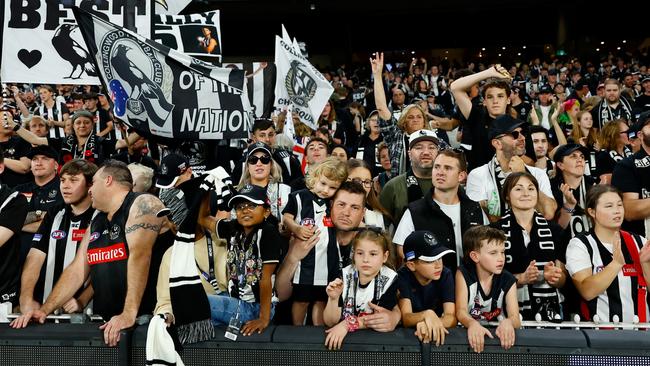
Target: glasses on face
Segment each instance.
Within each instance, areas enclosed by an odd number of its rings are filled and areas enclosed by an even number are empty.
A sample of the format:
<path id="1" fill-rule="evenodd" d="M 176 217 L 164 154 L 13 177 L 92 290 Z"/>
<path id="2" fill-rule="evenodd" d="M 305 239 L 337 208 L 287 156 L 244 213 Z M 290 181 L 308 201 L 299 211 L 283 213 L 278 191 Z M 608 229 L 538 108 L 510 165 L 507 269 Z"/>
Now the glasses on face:
<path id="1" fill-rule="evenodd" d="M 270 163 L 271 162 L 271 158 L 268 156 L 265 155 L 260 157 L 258 156 L 252 156 L 248 157 L 247 161 L 249 165 L 254 165 L 258 163 L 258 161 L 261 161 L 262 164 L 266 165 Z"/>
<path id="2" fill-rule="evenodd" d="M 362 185 L 366 188 L 370 188 L 372 185 L 373 181 L 371 180 L 363 180 L 359 178 L 348 178 L 347 181 L 357 183 Z"/>
<path id="3" fill-rule="evenodd" d="M 626 131 L 622 131 L 618 134 L 624 135 L 628 135 L 629 130 L 624 130 Z"/>
<path id="4" fill-rule="evenodd" d="M 523 132 L 524 131 L 510 131 L 512 132 L 505 133 L 499 136 L 499 138 L 506 136 L 510 136 L 514 139 L 516 140 L 521 136 L 525 136 Z"/>
<path id="5" fill-rule="evenodd" d="M 255 210 L 259 205 L 255 203 L 251 202 L 241 202 L 237 204 L 234 206 L 235 210 L 241 212 L 247 210 Z"/>

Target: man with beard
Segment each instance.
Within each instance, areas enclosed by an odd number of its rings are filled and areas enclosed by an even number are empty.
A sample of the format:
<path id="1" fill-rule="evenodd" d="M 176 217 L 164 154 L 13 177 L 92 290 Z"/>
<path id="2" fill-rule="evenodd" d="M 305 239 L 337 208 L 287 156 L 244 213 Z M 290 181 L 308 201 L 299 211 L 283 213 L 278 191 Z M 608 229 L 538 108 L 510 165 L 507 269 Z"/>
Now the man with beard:
<path id="1" fill-rule="evenodd" d="M 529 132 L 533 147 L 533 150 L 535 158 L 535 167 L 544 170 L 551 178 L 554 174 L 554 162 L 548 157 L 549 141 L 548 130 L 540 126 L 531 126 Z"/>
<path id="2" fill-rule="evenodd" d="M 338 256 L 330 256 L 334 259 L 338 258 L 339 263 L 335 264 L 328 264 L 328 267 L 335 265 L 340 271 L 351 263 L 352 252 L 350 244 L 362 224 L 366 203 L 366 192 L 361 184 L 351 181 L 343 182 L 331 200 L 331 220 L 333 227 L 329 227 L 330 233 L 329 238 L 336 241 L 339 251 Z M 278 300 L 283 301 L 289 299 L 293 291 L 292 280 L 300 262 L 309 253 L 319 240 L 318 230 L 310 239 L 303 241 L 293 237 L 287 254 L 278 272 L 275 282 Z M 398 308 L 394 309 L 386 309 L 378 306 L 373 309 L 374 313 L 364 317 L 366 327 L 382 332 L 392 331 L 402 318 Z"/>
<path id="3" fill-rule="evenodd" d="M 638 134 L 641 140 L 641 149 L 636 153 L 629 157 L 624 158 L 615 166 L 612 177 L 612 185 L 619 189 L 623 194 L 623 201 L 625 209 L 625 221 L 623 225 L 623 229 L 636 233 L 642 236 L 647 237 L 650 233 L 650 115 L 650 111 L 640 115 L 638 123 L 640 130 Z"/>
<path id="4" fill-rule="evenodd" d="M 432 186 L 431 175 L 434 160 L 438 154 L 440 143 L 434 132 L 427 130 L 419 130 L 412 133 L 409 137 L 409 150 L 408 152 L 411 165 L 410 169 L 405 173 L 397 176 L 386 183 L 381 192 L 379 199 L 381 204 L 391 215 L 395 223 L 399 223 L 400 220 L 409 203 L 422 198 L 429 192 Z"/>
<path id="5" fill-rule="evenodd" d="M 604 83 L 604 88 L 605 98 L 598 103 L 591 111 L 594 123 L 594 127 L 601 129 L 607 122 L 619 119 L 624 119 L 628 124 L 628 125 L 632 123 L 633 111 L 629 102 L 623 97 L 621 97 L 621 88 L 619 82 L 615 79 L 607 79 Z"/>
<path id="6" fill-rule="evenodd" d="M 545 171 L 538 168 L 526 166 L 521 157 L 525 152 L 525 138 L 523 128 L 524 122 L 506 114 L 498 117 L 491 123 L 488 133 L 488 137 L 496 151 L 496 153 L 490 162 L 471 171 L 467 180 L 467 194 L 469 198 L 480 203 L 491 222 L 497 221 L 506 211 L 506 203 L 501 195 L 502 187 L 506 177 L 512 172 L 520 172 L 529 171 L 538 181 L 540 194 L 538 200 L 538 210 L 549 220 L 553 219 L 557 205 L 553 197 L 548 177 Z"/>
<path id="7" fill-rule="evenodd" d="M 78 159 L 70 161 L 62 167 L 60 175 L 60 187 L 64 202 L 49 210 L 37 231 L 32 237 L 32 245 L 24 265 L 21 278 L 20 305 L 20 310 L 24 315 L 10 323 L 12 327 L 17 327 L 30 319 L 27 316 L 34 310 L 37 310 L 50 293 L 64 269 L 72 262 L 79 245 L 92 218 L 94 211 L 91 207 L 91 199 L 88 193 L 93 176 L 98 169 L 94 164 Z M 69 313 L 82 310 L 92 298 L 92 288 L 85 288 L 63 304 L 63 310 Z"/>

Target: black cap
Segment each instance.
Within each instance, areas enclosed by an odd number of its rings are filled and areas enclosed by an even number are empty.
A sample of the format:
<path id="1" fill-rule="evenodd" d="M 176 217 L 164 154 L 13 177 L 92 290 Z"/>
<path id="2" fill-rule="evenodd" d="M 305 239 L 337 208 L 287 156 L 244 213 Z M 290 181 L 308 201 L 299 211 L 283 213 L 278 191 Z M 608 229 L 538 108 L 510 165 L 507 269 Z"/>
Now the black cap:
<path id="1" fill-rule="evenodd" d="M 438 242 L 433 233 L 426 231 L 414 231 L 405 238 L 403 249 L 406 261 L 408 261 L 417 259 L 429 262 L 435 261 L 441 258 L 446 254 L 455 253 L 455 252 Z"/>
<path id="2" fill-rule="evenodd" d="M 573 143 L 562 145 L 558 147 L 553 157 L 553 161 L 557 163 L 562 161 L 565 156 L 571 155 L 574 151 L 579 150 L 582 152 L 585 157 L 587 157 L 587 153 L 585 148 L 581 145 Z"/>
<path id="3" fill-rule="evenodd" d="M 539 94 L 551 94 L 553 92 L 551 86 L 547 84 L 544 84 L 539 90 Z"/>
<path id="4" fill-rule="evenodd" d="M 184 173 L 189 166 L 189 160 L 184 156 L 176 153 L 172 153 L 165 156 L 161 161 L 159 171 L 156 182 L 156 187 L 165 189 L 173 187 L 176 183 L 180 175 Z"/>
<path id="5" fill-rule="evenodd" d="M 271 148 L 266 144 L 262 142 L 258 142 L 251 144 L 248 148 L 248 156 L 252 155 L 253 153 L 257 151 L 261 151 L 265 153 L 269 156 L 271 156 Z"/>
<path id="6" fill-rule="evenodd" d="M 36 155 L 42 155 L 53 159 L 58 160 L 58 153 L 51 147 L 47 145 L 39 145 L 35 147 L 34 147 L 28 152 L 27 156 L 29 159 L 33 159 Z"/>
<path id="7" fill-rule="evenodd" d="M 585 88 L 583 87 L 588 87 L 588 86 L 587 82 L 583 79 L 581 79 L 577 81 L 575 85 L 575 89 L 578 90 Z"/>
<path id="8" fill-rule="evenodd" d="M 514 118 L 508 114 L 503 115 L 499 116 L 491 122 L 488 132 L 488 139 L 491 140 L 501 135 L 506 134 L 513 131 L 517 128 L 522 126 L 525 122 L 519 119 Z"/>
<path id="9" fill-rule="evenodd" d="M 259 205 L 270 206 L 270 202 L 267 195 L 266 189 L 262 187 L 255 185 L 247 184 L 234 196 L 229 200 L 228 205 L 229 207 L 234 208 L 234 204 L 243 200 L 245 200 Z"/>
<path id="10" fill-rule="evenodd" d="M 629 128 L 627 132 L 628 136 L 628 139 L 633 139 L 639 137 L 638 134 L 638 133 L 642 127 L 642 124 L 639 122 L 635 123 L 633 123 L 633 124 L 629 126 Z"/>
<path id="11" fill-rule="evenodd" d="M 548 71 L 548 75 L 557 75 L 558 72 L 557 71 L 555 68 L 553 68 Z"/>
<path id="12" fill-rule="evenodd" d="M 645 76 L 641 81 L 641 83 L 650 82 L 650 76 Z"/>

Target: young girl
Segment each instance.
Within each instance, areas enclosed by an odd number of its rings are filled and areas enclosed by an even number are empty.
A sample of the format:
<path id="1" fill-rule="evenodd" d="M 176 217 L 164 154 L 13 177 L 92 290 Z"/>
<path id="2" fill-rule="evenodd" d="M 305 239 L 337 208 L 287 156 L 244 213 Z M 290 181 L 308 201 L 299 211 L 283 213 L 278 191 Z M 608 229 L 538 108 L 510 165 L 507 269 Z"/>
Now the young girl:
<path id="1" fill-rule="evenodd" d="M 261 333 L 269 324 L 273 317 L 276 300 L 273 289 L 272 278 L 280 258 L 282 240 L 277 227 L 266 220 L 271 214 L 269 201 L 264 188 L 253 185 L 245 185 L 228 203 L 236 211 L 237 220 L 219 220 L 216 224 L 216 230 L 219 238 L 226 240 L 228 247 L 226 263 L 228 284 L 228 295 L 208 295 L 213 324 L 228 324 L 233 317 L 238 317 L 243 325 L 241 333 L 246 336 L 254 332 Z M 212 221 L 205 225 L 211 225 Z"/>
<path id="2" fill-rule="evenodd" d="M 307 189 L 299 190 L 290 194 L 288 202 L 283 212 L 283 222 L 287 230 L 301 240 L 307 240 L 313 236 L 316 230 L 320 230 L 319 240 L 317 244 L 301 262 L 294 276 L 292 315 L 294 325 L 303 325 L 308 306 L 313 302 L 312 315 L 312 321 L 314 325 L 323 325 L 322 313 L 327 299 L 325 291 L 328 282 L 339 274 L 339 252 L 335 237 L 330 236 L 327 228 L 333 226 L 329 213 L 329 198 L 333 196 L 341 184 L 347 177 L 347 169 L 345 163 L 330 157 L 311 170 L 306 179 Z"/>
<path id="3" fill-rule="evenodd" d="M 393 311 L 397 306 L 397 273 L 391 269 L 390 250 L 391 240 L 383 233 L 368 228 L 359 232 L 352 241 L 353 263 L 343 269 L 343 276 L 329 283 L 327 290 L 328 301 L 324 314 L 324 322 L 330 329 L 326 330 L 327 334 L 325 344 L 329 349 L 340 349 L 344 338 L 349 332 L 353 332 L 357 329 L 370 328 L 365 322 L 365 316 L 372 314 L 378 306 Z"/>

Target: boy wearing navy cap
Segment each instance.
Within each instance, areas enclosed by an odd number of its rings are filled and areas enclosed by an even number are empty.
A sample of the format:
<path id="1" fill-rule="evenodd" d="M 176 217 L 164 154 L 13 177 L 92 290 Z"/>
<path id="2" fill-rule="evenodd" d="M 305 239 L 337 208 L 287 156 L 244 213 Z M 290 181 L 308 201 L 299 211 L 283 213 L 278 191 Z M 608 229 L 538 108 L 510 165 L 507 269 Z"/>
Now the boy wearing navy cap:
<path id="1" fill-rule="evenodd" d="M 444 344 L 445 334 L 449 334 L 446 329 L 456 326 L 454 286 L 454 277 L 450 270 L 443 265 L 442 257 L 447 254 L 454 254 L 453 250 L 449 249 L 437 241 L 434 235 L 428 231 L 415 231 L 404 240 L 405 266 L 398 271 L 399 305 L 402 315 L 402 319 L 404 327 L 416 327 L 415 335 L 424 343 L 435 341 L 437 346 Z"/>

